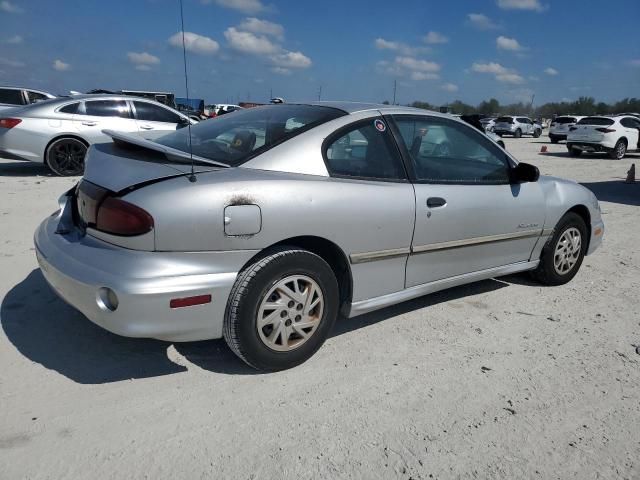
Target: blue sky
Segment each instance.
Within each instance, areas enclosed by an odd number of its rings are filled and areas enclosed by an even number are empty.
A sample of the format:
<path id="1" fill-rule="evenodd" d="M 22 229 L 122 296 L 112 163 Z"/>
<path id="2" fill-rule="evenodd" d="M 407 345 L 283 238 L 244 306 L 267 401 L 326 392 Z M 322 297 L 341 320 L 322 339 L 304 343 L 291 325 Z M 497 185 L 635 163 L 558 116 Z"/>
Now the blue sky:
<path id="1" fill-rule="evenodd" d="M 184 0 L 191 95 L 212 103 L 238 100 L 267 101 L 271 92 L 290 101 L 315 100 L 322 85 L 322 99 L 382 102 L 393 98 L 393 81 L 397 80 L 397 101 L 404 104 L 418 99 L 438 105 L 457 99 L 474 104 L 494 96 L 505 103 L 529 99 L 535 93 L 535 104 L 592 96 L 607 102 L 627 97 L 640 97 L 640 43 L 637 39 L 640 17 L 640 0 L 587 1 L 583 0 L 403 0 L 390 1 L 338 0 L 310 1 L 278 0 Z M 185 94 L 180 39 L 179 0 L 118 0 L 102 1 L 0 0 L 0 84 L 20 84 L 60 93 L 94 88 L 167 90 Z"/>

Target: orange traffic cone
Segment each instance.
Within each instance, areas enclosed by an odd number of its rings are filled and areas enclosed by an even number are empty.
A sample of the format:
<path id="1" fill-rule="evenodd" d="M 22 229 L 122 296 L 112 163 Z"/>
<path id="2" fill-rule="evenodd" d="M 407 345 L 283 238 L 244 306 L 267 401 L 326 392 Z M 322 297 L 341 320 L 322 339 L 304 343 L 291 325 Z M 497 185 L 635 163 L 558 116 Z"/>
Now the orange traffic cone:
<path id="1" fill-rule="evenodd" d="M 540 154 L 541 153 L 547 153 L 547 147 L 548 146 L 545 145 L 541 146 Z"/>
<path id="2" fill-rule="evenodd" d="M 627 177 L 625 181 L 625 183 L 635 183 L 635 164 L 632 164 L 631 168 L 629 169 L 627 173 Z"/>

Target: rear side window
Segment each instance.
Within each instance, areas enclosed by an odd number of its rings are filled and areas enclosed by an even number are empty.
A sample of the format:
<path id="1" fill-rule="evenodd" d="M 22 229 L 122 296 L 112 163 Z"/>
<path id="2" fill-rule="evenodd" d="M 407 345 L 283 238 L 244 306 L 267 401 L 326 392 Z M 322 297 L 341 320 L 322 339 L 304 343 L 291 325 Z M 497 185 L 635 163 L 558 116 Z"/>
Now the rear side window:
<path id="1" fill-rule="evenodd" d="M 0 89 L 0 103 L 15 105 L 23 105 L 24 101 L 21 90 L 13 89 Z"/>
<path id="2" fill-rule="evenodd" d="M 128 105 L 126 101 L 102 100 L 94 100 L 85 102 L 86 115 L 92 116 L 109 117 L 131 118 Z"/>
<path id="3" fill-rule="evenodd" d="M 513 118 L 511 117 L 506 116 L 502 117 L 498 117 L 496 120 L 496 123 L 511 123 L 513 122 Z"/>
<path id="4" fill-rule="evenodd" d="M 553 122 L 557 124 L 569 124 L 577 122 L 575 117 L 557 117 Z"/>
<path id="5" fill-rule="evenodd" d="M 46 100 L 49 98 L 47 96 L 41 93 L 32 91 L 28 91 L 27 93 L 28 95 L 28 99 L 31 104 L 42 101 Z"/>
<path id="6" fill-rule="evenodd" d="M 526 123 L 530 123 L 530 121 L 526 118 L 522 117 L 518 117 L 520 118 L 517 118 L 517 121 L 521 123 L 528 124 Z"/>
<path id="7" fill-rule="evenodd" d="M 73 114 L 74 114 L 78 113 L 78 109 L 80 104 L 79 102 L 75 102 L 77 103 L 72 103 L 64 106 L 59 109 L 58 111 L 62 113 Z"/>
<path id="8" fill-rule="evenodd" d="M 604 126 L 608 126 L 613 125 L 614 121 L 612 119 L 604 117 L 587 117 L 582 119 L 577 123 L 580 125 L 589 125 Z"/>
<path id="9" fill-rule="evenodd" d="M 140 102 L 134 101 L 134 105 L 136 112 L 136 118 L 139 120 L 160 122 L 169 123 L 180 123 L 181 117 L 173 112 L 163 107 L 146 102 Z"/>
<path id="10" fill-rule="evenodd" d="M 634 118 L 623 118 L 620 122 L 622 126 L 629 128 L 639 128 L 640 126 L 640 121 Z"/>
<path id="11" fill-rule="evenodd" d="M 341 130 L 327 141 L 324 148 L 324 159 L 331 176 L 389 180 L 405 180 L 405 172 L 398 150 L 384 121 L 378 118 L 361 121 Z"/>

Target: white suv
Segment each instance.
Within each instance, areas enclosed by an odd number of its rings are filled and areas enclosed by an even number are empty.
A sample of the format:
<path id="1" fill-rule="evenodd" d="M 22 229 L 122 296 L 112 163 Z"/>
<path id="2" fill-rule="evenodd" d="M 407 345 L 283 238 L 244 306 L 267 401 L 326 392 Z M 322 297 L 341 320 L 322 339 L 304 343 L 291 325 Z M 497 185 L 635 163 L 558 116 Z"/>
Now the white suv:
<path id="1" fill-rule="evenodd" d="M 534 122 L 529 117 L 513 116 L 503 116 L 497 118 L 493 128 L 493 132 L 500 136 L 506 135 L 512 135 L 516 138 L 519 138 L 523 135 L 531 135 L 535 138 L 539 138 L 542 133 L 542 126 Z"/>
<path id="2" fill-rule="evenodd" d="M 585 117 L 581 116 L 565 115 L 563 116 L 558 116 L 552 120 L 550 127 L 549 134 L 550 141 L 553 143 L 557 143 L 561 140 L 566 140 L 569 129 L 575 125 L 579 121 Z"/>
<path id="3" fill-rule="evenodd" d="M 573 156 L 578 156 L 585 152 L 607 152 L 611 159 L 622 159 L 628 151 L 640 150 L 640 120 L 636 117 L 627 115 L 607 117 L 601 116 L 587 117 L 583 118 L 574 126 L 570 128 L 567 138 L 567 146 L 569 153 Z"/>

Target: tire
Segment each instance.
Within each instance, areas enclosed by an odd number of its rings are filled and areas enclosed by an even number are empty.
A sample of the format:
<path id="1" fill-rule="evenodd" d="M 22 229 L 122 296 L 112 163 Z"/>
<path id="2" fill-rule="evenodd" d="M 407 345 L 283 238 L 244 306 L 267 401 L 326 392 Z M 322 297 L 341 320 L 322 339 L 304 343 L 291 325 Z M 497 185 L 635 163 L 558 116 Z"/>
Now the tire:
<path id="1" fill-rule="evenodd" d="M 535 138 L 539 138 L 541 135 L 542 131 L 538 129 L 535 129 L 534 132 L 533 137 Z"/>
<path id="2" fill-rule="evenodd" d="M 520 130 L 519 128 L 515 131 L 514 136 L 516 138 L 521 138 L 522 134 L 521 128 Z"/>
<path id="3" fill-rule="evenodd" d="M 506 149 L 505 143 L 501 140 L 500 139 L 497 143 L 503 148 L 501 149 Z"/>
<path id="4" fill-rule="evenodd" d="M 571 147 L 568 147 L 568 151 L 571 157 L 577 157 L 581 156 L 582 152 L 582 150 Z"/>
<path id="5" fill-rule="evenodd" d="M 560 141 L 559 140 L 557 137 L 553 137 L 551 135 L 550 138 L 549 136 L 551 143 L 556 144 Z"/>
<path id="6" fill-rule="evenodd" d="M 292 247 L 283 247 L 268 253 L 243 270 L 238 276 L 229 296 L 226 309 L 223 329 L 226 342 L 232 351 L 251 367 L 263 371 L 278 371 L 294 367 L 306 361 L 322 346 L 332 329 L 338 315 L 339 299 L 338 282 L 330 266 L 320 257 L 308 251 Z M 267 320 L 262 327 L 258 327 L 259 318 Z M 313 306 L 308 313 L 306 307 L 310 302 Z M 296 323 L 306 327 L 296 328 Z M 297 332 L 307 333 L 307 338 Z M 287 288 L 292 297 L 285 293 Z M 311 295 L 304 296 L 304 291 Z"/>
<path id="7" fill-rule="evenodd" d="M 82 175 L 84 168 L 84 161 L 87 150 L 87 145 L 77 138 L 69 137 L 64 137 L 55 140 L 48 146 L 45 155 L 45 162 L 51 171 L 58 176 L 73 176 Z"/>
<path id="8" fill-rule="evenodd" d="M 627 149 L 627 145 L 626 140 L 620 139 L 612 150 L 608 152 L 610 158 L 615 160 L 619 160 L 623 159 L 626 154 Z"/>
<path id="9" fill-rule="evenodd" d="M 555 286 L 565 284 L 572 280 L 577 273 L 585 256 L 588 238 L 587 233 L 587 227 L 582 217 L 572 212 L 567 212 L 560 220 L 556 226 L 552 237 L 545 245 L 541 254 L 539 266 L 532 272 L 532 276 L 542 284 Z M 575 238 L 579 234 L 580 246 L 575 246 Z M 574 242 L 569 241 L 570 236 Z"/>

